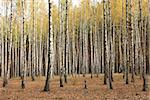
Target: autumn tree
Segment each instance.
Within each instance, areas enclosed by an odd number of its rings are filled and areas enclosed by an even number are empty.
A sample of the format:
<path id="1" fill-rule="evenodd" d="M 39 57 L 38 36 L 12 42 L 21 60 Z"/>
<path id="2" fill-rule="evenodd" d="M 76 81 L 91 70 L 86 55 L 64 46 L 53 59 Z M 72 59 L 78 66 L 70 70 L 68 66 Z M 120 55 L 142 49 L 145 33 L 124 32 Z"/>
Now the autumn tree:
<path id="1" fill-rule="evenodd" d="M 11 57 L 12 43 L 12 11 L 13 13 L 12 6 L 13 8 L 12 0 L 9 2 L 11 3 L 10 14 L 11 12 L 10 17 L 9 23 L 10 21 L 9 26 L 9 31 L 6 32 L 9 32 L 10 36 L 8 37 L 9 39 L 9 44 L 8 57 L 8 69 L 5 69 L 5 73 L 3 83 L 3 87 L 5 87 L 6 86 L 8 82 L 8 78 L 10 77 L 10 73 L 11 63 Z M 7 3 L 6 5 L 6 9 L 7 9 L 8 9 L 7 7 Z M 7 10 L 6 11 L 6 15 L 7 14 Z M 6 47 L 7 49 L 7 44 Z M 7 67 L 7 62 L 6 65 Z M 6 18 L 7 18 L 7 17 L 6 16 Z M 6 39 L 7 39 L 7 38 L 6 37 Z M 7 42 L 6 41 L 6 43 L 7 43 Z M 7 56 L 6 55 L 6 57 L 7 57 Z M 6 60 L 7 60 L 7 59 L 6 58 Z M 5 68 L 6 68 L 6 67 L 5 66 Z"/>
<path id="2" fill-rule="evenodd" d="M 51 61 L 50 63 L 51 60 L 50 59 L 51 49 L 50 51 L 51 40 L 50 42 L 51 34 L 51 0 L 48 0 L 48 6 L 49 10 L 48 8 L 49 12 L 49 27 L 48 40 L 48 67 L 46 79 L 44 89 L 44 91 L 50 91 L 49 87 L 50 88 L 49 86 L 50 84 L 50 75 L 51 71 L 50 73 L 51 69 L 50 71 L 51 65 Z"/>

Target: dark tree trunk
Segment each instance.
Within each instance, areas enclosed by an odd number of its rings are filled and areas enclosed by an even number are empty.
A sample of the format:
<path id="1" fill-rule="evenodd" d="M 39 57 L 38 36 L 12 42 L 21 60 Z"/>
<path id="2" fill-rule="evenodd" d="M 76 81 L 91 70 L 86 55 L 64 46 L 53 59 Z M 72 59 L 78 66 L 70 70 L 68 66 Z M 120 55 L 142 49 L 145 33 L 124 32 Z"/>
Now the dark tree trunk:
<path id="1" fill-rule="evenodd" d="M 50 46 L 51 42 L 50 44 L 51 40 L 50 42 L 51 32 L 51 0 L 48 0 L 49 8 L 49 29 L 48 42 L 48 67 L 46 79 L 44 90 L 45 91 L 50 91 L 50 73 L 51 65 L 50 62 L 51 64 L 50 59 L 50 52 L 51 54 L 50 50 Z"/>
<path id="2" fill-rule="evenodd" d="M 107 84 L 107 69 L 106 66 L 107 68 L 106 63 L 105 61 L 106 59 L 105 55 L 106 57 L 105 53 L 106 54 L 105 50 L 106 51 L 105 45 L 106 47 L 105 41 L 106 43 L 105 38 L 105 34 L 107 34 L 106 30 L 107 32 L 106 25 L 106 2 L 107 1 L 103 0 L 103 10 L 104 22 L 103 21 L 104 26 L 103 35 L 104 33 L 103 37 L 104 35 L 103 39 L 104 37 L 104 48 L 103 46 L 104 50 L 104 84 Z"/>

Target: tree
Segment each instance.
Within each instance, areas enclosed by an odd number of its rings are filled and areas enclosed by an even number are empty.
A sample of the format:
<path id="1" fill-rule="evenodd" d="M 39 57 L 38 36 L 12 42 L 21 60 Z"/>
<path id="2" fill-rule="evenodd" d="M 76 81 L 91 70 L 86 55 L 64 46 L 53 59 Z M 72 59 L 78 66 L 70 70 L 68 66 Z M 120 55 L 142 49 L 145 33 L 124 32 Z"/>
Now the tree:
<path id="1" fill-rule="evenodd" d="M 44 89 L 44 91 L 50 91 L 49 87 L 50 88 L 49 84 L 50 86 L 50 67 L 51 69 L 50 57 L 51 51 L 50 50 L 51 40 L 50 42 L 51 32 L 51 0 L 48 0 L 49 14 L 49 27 L 48 40 L 48 67 L 46 79 Z"/>
<path id="2" fill-rule="evenodd" d="M 59 0 L 59 15 L 60 19 L 59 17 L 60 21 L 60 30 L 59 34 L 60 32 L 59 37 L 59 48 L 60 46 L 59 51 L 59 58 L 60 64 L 59 62 L 60 70 L 59 68 L 60 72 L 60 87 L 63 87 L 63 78 L 62 80 L 63 76 L 63 48 L 62 44 L 63 46 L 62 41 L 63 30 L 62 23 L 63 25 L 62 12 L 61 14 L 62 10 L 62 5 L 61 0 Z"/>
<path id="3" fill-rule="evenodd" d="M 10 26 L 9 26 L 9 34 L 10 34 L 10 37 L 9 36 L 10 44 L 9 44 L 9 53 L 8 53 L 8 69 L 5 67 L 6 69 L 5 69 L 5 75 L 4 75 L 3 87 L 5 87 L 8 82 L 8 79 L 10 75 L 10 68 L 11 68 L 11 50 L 12 50 L 12 7 L 13 7 L 12 0 L 11 0 L 11 8 L 10 8 L 10 24 L 9 24 Z M 6 9 L 7 9 L 7 4 L 6 4 Z M 7 15 L 7 10 L 6 10 L 6 15 Z M 7 16 L 6 16 L 6 19 L 7 19 Z M 7 48 L 7 45 L 6 45 L 6 48 Z M 7 60 L 7 59 L 5 61 Z M 7 38 L 6 38 L 7 39 Z M 7 42 L 6 42 L 7 43 Z M 6 56 L 7 57 L 7 56 Z M 7 64 L 7 63 L 6 63 Z M 7 66 L 7 65 L 6 66 Z"/>
<path id="4" fill-rule="evenodd" d="M 33 33 L 29 33 L 28 36 L 28 43 L 29 47 L 28 56 L 28 63 L 29 73 L 29 77 L 30 75 L 33 81 L 34 79 L 34 77 L 32 71 L 33 70 L 32 67 L 33 66 L 32 61 L 33 61 L 32 56 L 33 56 L 32 53 L 32 44 L 33 42 L 31 37 Z M 29 24 L 30 28 L 27 30 L 31 31 L 31 27 L 32 27 L 31 24 L 32 25 L 30 21 L 30 25 Z M 32 7 L 29 9 L 33 10 L 32 14 L 33 12 L 34 14 L 34 10 L 33 9 Z M 31 1 L 34 2 L 33 0 Z M 33 6 L 33 2 L 32 5 Z M 33 17 L 33 14 L 32 15 Z"/>
<path id="5" fill-rule="evenodd" d="M 130 83 L 128 81 L 129 68 L 130 68 L 134 67 L 131 65 L 131 61 L 132 57 L 131 59 L 132 55 L 132 51 L 131 53 L 132 45 L 132 40 L 131 42 L 132 34 L 132 17 L 131 10 L 132 10 L 131 6 L 132 8 L 131 4 L 131 0 L 126 0 L 126 25 L 127 39 L 128 46 L 127 47 L 127 59 L 126 74 L 126 84 Z M 132 75 L 133 77 L 133 74 Z"/>
<path id="6" fill-rule="evenodd" d="M 122 0 L 122 5 L 121 5 L 121 16 L 123 17 L 121 18 L 121 34 L 120 35 L 122 35 L 122 40 L 123 40 L 122 47 L 123 49 L 122 49 L 123 54 L 122 54 L 122 59 L 123 61 L 122 61 L 122 69 L 125 69 L 126 63 L 125 60 L 126 60 L 126 57 L 125 56 L 126 56 L 125 52 L 126 52 L 125 47 L 126 47 L 125 34 L 124 34 L 126 32 L 124 31 L 125 30 L 125 27 L 124 27 L 124 0 Z M 122 73 L 123 73 L 123 79 L 125 75 L 125 70 L 122 70 Z M 120 63 L 121 63 L 121 60 Z M 125 46 L 125 47 L 124 47 Z M 121 49 L 121 48 L 120 49 Z M 121 58 L 120 58 L 121 59 Z"/>
<path id="7" fill-rule="evenodd" d="M 5 65 L 4 62 L 5 64 L 4 59 L 5 61 L 4 56 L 5 56 L 4 51 L 5 53 L 4 48 L 5 44 L 4 43 L 4 21 L 0 21 L 2 22 L 1 25 L 1 69 L 2 69 L 1 73 L 1 77 L 4 78 L 5 69 Z M 1 17 L 1 20 L 5 19 Z M 1 16 L 1 15 L 0 14 L 0 16 Z"/>
<path id="8" fill-rule="evenodd" d="M 92 32 L 94 32 L 93 27 L 93 20 L 91 19 L 95 18 L 93 16 L 95 15 L 91 12 L 90 26 L 90 51 L 91 55 L 90 53 L 91 57 L 90 55 L 91 62 L 90 60 L 91 64 L 91 79 L 93 77 L 94 71 L 94 38 L 95 34 Z M 93 5 L 92 4 L 90 5 L 93 10 L 95 8 L 91 6 Z"/>
<path id="9" fill-rule="evenodd" d="M 123 0 L 122 1 L 122 18 L 120 20 L 120 28 L 119 41 L 119 48 L 120 58 L 119 56 L 120 60 L 119 58 L 120 62 L 119 61 L 120 65 L 119 67 L 122 68 L 123 66 L 123 61 L 122 57 L 123 59 L 122 48 L 122 42 L 123 28 L 123 3 L 124 5 Z"/>
<path id="10" fill-rule="evenodd" d="M 33 13 L 32 11 L 33 15 L 32 14 L 33 18 L 32 21 L 33 21 L 32 23 L 33 33 L 32 32 L 33 36 L 32 45 L 33 43 L 32 49 L 33 53 L 32 51 L 33 57 L 32 55 L 33 59 L 32 57 L 33 65 L 31 75 L 32 81 L 36 80 L 35 79 L 35 74 L 36 60 L 36 48 L 35 39 L 36 41 L 35 33 L 36 35 L 35 30 L 35 11 L 34 0 L 32 1 L 33 5 Z"/>
<path id="11" fill-rule="evenodd" d="M 105 49 L 107 38 L 106 40 L 107 36 L 107 25 L 106 21 L 107 23 L 106 18 L 106 2 L 107 4 L 106 0 L 103 0 L 103 19 L 104 17 L 103 22 L 104 20 L 103 24 L 103 28 L 104 26 L 103 30 L 103 34 L 102 38 L 103 36 L 102 41 L 104 40 L 103 44 L 105 45 L 102 45 L 102 48 L 104 48 L 104 51 L 102 55 L 104 58 L 103 59 L 103 64 L 104 62 L 103 66 L 104 65 L 106 64 L 105 60 L 106 59 L 105 56 L 106 51 L 105 53 L 106 47 Z M 104 66 L 104 84 L 107 84 L 107 76 L 108 78 L 107 74 L 107 70 L 106 66 Z"/>
<path id="12" fill-rule="evenodd" d="M 143 91 L 146 91 L 147 90 L 147 86 L 146 73 L 146 54 L 145 56 L 146 52 L 146 49 L 145 51 L 146 47 L 146 30 L 145 28 L 145 32 L 142 30 L 144 30 L 144 26 L 143 28 L 144 24 L 143 20 L 142 5 L 142 0 L 139 0 L 139 11 L 140 9 L 139 16 L 139 29 L 140 33 L 141 37 L 140 35 L 141 41 L 141 45 L 140 43 L 141 47 L 140 49 L 141 59 L 143 61 L 139 62 L 142 64 L 140 64 L 141 66 L 140 67 L 142 72 L 141 72 L 143 80 Z M 145 26 L 146 27 L 146 24 Z"/>
<path id="13" fill-rule="evenodd" d="M 64 31 L 64 35 L 65 37 L 64 36 L 65 42 L 64 40 L 65 45 L 64 52 L 64 62 L 65 74 L 64 75 L 65 83 L 67 83 L 67 78 L 68 64 L 68 0 L 66 0 L 65 7 L 66 7 L 65 10 L 66 14 L 65 12 L 66 16 L 65 14 L 65 20 Z"/>
<path id="14" fill-rule="evenodd" d="M 146 69 L 146 37 L 147 31 L 146 30 L 147 26 L 146 28 L 147 24 L 147 20 L 145 18 L 145 21 L 143 23 L 143 29 L 144 27 L 142 37 L 143 37 L 142 41 L 142 45 L 143 49 L 142 48 L 143 54 L 143 69 L 142 73 L 143 81 L 143 91 L 147 91 L 147 86 L 148 88 L 147 84 L 147 80 Z"/>
<path id="15" fill-rule="evenodd" d="M 41 25 L 42 23 L 41 28 L 40 41 L 40 49 L 39 53 L 40 51 L 39 58 L 39 74 L 41 77 L 42 73 L 42 69 L 43 63 L 42 65 L 43 61 L 43 47 L 42 43 L 43 43 L 42 39 L 43 35 L 43 19 L 41 19 Z"/>
<path id="16" fill-rule="evenodd" d="M 97 4 L 97 0 L 94 0 L 94 13 L 93 11 L 94 17 L 94 40 L 92 41 L 95 41 L 94 44 L 93 48 L 95 48 L 94 51 L 94 62 L 95 66 L 94 64 L 95 69 L 96 70 L 94 70 L 97 75 L 98 78 L 99 70 L 99 65 L 102 65 L 100 63 L 101 61 L 100 60 L 101 56 L 97 56 L 101 54 L 100 52 L 102 52 L 99 50 L 102 50 L 97 47 L 99 47 L 98 44 L 100 44 L 99 41 L 98 42 L 99 38 L 97 37 L 99 37 L 98 33 L 99 34 L 98 26 L 97 28 L 97 22 L 95 21 L 97 21 L 96 17 L 98 17 L 96 15 L 97 11 L 96 7 L 97 8 L 96 2 Z M 100 46 L 101 46 L 102 45 L 100 45 Z"/>
<path id="17" fill-rule="evenodd" d="M 108 58 L 109 56 L 108 60 L 107 64 L 108 62 L 108 73 L 109 87 L 111 89 L 113 89 L 112 84 L 112 73 L 111 70 L 112 72 L 111 66 L 112 68 L 111 61 L 112 60 L 111 57 L 112 53 L 111 55 L 111 48 L 112 50 L 111 45 L 112 44 L 110 44 L 112 40 L 111 35 L 112 37 L 112 26 L 111 17 L 111 13 L 110 9 L 111 11 L 110 5 L 111 7 L 110 2 L 110 0 L 108 0 L 108 39 L 107 37 L 108 41 L 107 39 L 108 43 L 108 46 L 107 44 L 108 48 Z"/>
<path id="18" fill-rule="evenodd" d="M 138 21 L 140 21 L 138 23 L 139 27 L 138 25 L 139 33 L 139 43 L 140 41 L 139 46 L 139 59 L 140 59 L 139 63 L 140 67 L 139 65 L 140 69 L 139 67 L 140 71 L 139 69 L 140 73 L 140 77 L 141 79 L 143 74 L 142 73 L 143 68 L 142 70 L 143 66 L 143 61 L 142 48 L 142 40 L 143 36 L 142 38 L 143 32 L 142 33 L 143 29 L 143 22 L 142 9 L 142 0 L 138 0 L 139 12 L 139 16 L 137 17 L 139 17 Z"/>
<path id="19" fill-rule="evenodd" d="M 140 43 L 139 36 L 139 32 L 140 34 L 138 25 L 139 19 L 138 21 L 139 15 L 138 8 L 139 8 L 138 4 L 138 0 L 137 0 L 135 6 L 136 4 L 135 9 L 135 17 L 134 21 L 135 27 L 135 43 L 136 41 L 135 46 L 135 74 L 137 75 L 138 74 L 139 62 L 140 58 L 139 60 L 139 41 Z"/>
<path id="20" fill-rule="evenodd" d="M 131 75 L 131 82 L 134 82 L 134 74 L 135 74 L 135 70 L 134 69 L 135 69 L 135 59 L 134 59 L 135 52 L 134 52 L 134 46 L 135 46 L 134 17 L 133 15 L 134 15 L 134 13 L 132 9 L 132 7 L 133 5 L 132 4 L 130 5 L 131 6 L 131 10 L 130 13 L 131 13 L 131 40 L 130 41 L 131 41 L 131 45 L 130 45 L 131 51 L 130 51 L 131 53 L 130 53 L 131 65 L 130 65 L 131 66 L 131 73 L 132 75 Z M 132 2 L 131 2 L 132 3 Z"/>
<path id="21" fill-rule="evenodd" d="M 128 73 L 129 69 L 128 71 L 130 64 L 130 56 L 129 58 L 130 50 L 130 36 L 128 35 L 131 35 L 131 15 L 130 17 L 131 12 L 130 14 L 131 8 L 130 9 L 131 5 L 130 7 L 131 3 L 131 0 L 126 0 L 126 29 L 125 33 L 126 31 L 125 36 L 125 41 L 128 41 L 129 47 L 127 48 L 123 48 L 128 50 L 127 51 L 125 54 L 127 53 L 127 65 L 125 67 L 125 83 L 128 84 Z M 126 45 L 126 44 L 127 43 L 123 44 Z"/>
<path id="22" fill-rule="evenodd" d="M 24 77 L 25 79 L 25 74 L 26 60 L 25 62 L 26 58 L 26 55 L 25 57 L 26 53 L 26 48 L 25 50 L 26 46 L 25 48 L 26 42 L 26 40 L 24 30 L 24 0 L 21 1 L 22 7 L 22 22 L 21 35 L 21 66 L 22 70 L 20 71 L 22 71 L 21 76 L 22 81 L 21 82 L 21 86 L 23 90 L 25 87 L 25 80 Z"/>

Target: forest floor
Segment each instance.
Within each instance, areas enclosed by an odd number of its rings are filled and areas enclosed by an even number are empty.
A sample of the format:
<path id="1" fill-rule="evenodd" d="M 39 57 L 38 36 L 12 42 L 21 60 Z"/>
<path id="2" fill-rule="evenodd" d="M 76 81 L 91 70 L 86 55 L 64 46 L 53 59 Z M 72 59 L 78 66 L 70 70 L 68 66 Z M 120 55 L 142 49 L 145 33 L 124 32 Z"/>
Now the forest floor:
<path id="1" fill-rule="evenodd" d="M 59 87 L 59 77 L 55 77 L 55 78 L 51 80 L 50 88 L 50 92 L 44 92 L 42 91 L 44 86 L 45 80 L 45 78 L 44 77 L 38 78 L 33 82 L 30 78 L 26 79 L 26 87 L 23 91 L 20 87 L 21 81 L 18 79 L 10 79 L 9 82 L 8 86 L 6 88 L 2 88 L 2 79 L 0 79 L 0 100 L 150 100 L 150 91 L 144 92 L 142 90 L 142 85 L 143 81 L 139 78 L 139 76 L 135 78 L 135 83 L 128 82 L 130 83 L 127 85 L 125 85 L 124 81 L 122 78 L 122 74 L 116 74 L 114 75 L 113 90 L 108 89 L 108 85 L 103 85 L 103 75 L 99 75 L 98 79 L 95 75 L 91 80 L 90 74 L 89 76 L 88 74 L 85 78 L 81 76 L 79 78 L 79 76 L 72 78 L 68 78 L 68 83 L 63 85 L 65 86 L 62 88 Z M 85 79 L 87 82 L 87 89 L 84 89 L 84 83 Z M 131 80 L 130 77 L 129 80 Z"/>

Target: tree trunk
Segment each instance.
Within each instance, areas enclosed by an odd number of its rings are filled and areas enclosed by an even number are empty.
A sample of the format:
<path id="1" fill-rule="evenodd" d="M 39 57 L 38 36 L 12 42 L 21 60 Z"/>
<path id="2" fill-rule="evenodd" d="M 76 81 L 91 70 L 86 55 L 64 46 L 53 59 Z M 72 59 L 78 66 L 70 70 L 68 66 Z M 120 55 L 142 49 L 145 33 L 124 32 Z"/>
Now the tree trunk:
<path id="1" fill-rule="evenodd" d="M 108 47 L 107 46 L 108 51 L 107 52 L 108 56 L 107 54 L 108 59 L 107 60 L 107 64 L 105 65 L 108 65 L 108 76 L 109 88 L 112 89 L 113 89 L 112 84 L 112 72 L 111 74 L 112 69 L 111 71 L 112 64 L 111 61 L 112 63 L 111 54 L 112 56 L 111 51 L 111 43 L 112 37 L 111 39 L 112 34 L 112 30 L 111 32 L 112 28 L 111 24 L 112 26 L 111 18 L 111 10 L 110 6 L 111 8 L 110 1 L 111 0 L 108 0 L 108 5 L 107 3 L 108 9 L 107 7 L 108 11 L 108 24 L 107 22 L 108 26 L 107 25 L 108 29 L 107 27 L 108 31 L 107 34 L 108 32 L 107 39 L 107 43 L 108 41 L 107 45 Z"/>
<path id="2" fill-rule="evenodd" d="M 4 36 L 4 21 L 0 21 L 2 22 L 1 29 L 1 46 L 2 44 L 1 49 L 1 63 L 2 61 L 1 65 L 1 69 L 2 69 L 1 73 L 1 77 L 4 78 L 5 68 L 5 61 L 4 63 L 5 59 L 4 60 L 5 52 L 4 54 L 5 51 L 4 50 L 5 46 L 4 48 L 5 44 L 4 41 L 5 43 Z"/>
<path id="3" fill-rule="evenodd" d="M 26 63 L 25 65 L 26 61 L 25 63 L 26 58 L 25 54 L 26 55 L 25 51 L 26 51 L 25 45 L 26 39 L 25 41 L 24 27 L 24 0 L 21 1 L 22 7 L 22 21 L 21 25 L 22 23 L 21 27 L 22 25 L 21 30 L 21 55 L 20 60 L 21 58 L 21 69 L 22 67 L 21 72 L 21 86 L 23 90 L 25 87 L 25 78 L 24 80 L 25 76 L 25 71 Z"/>
<path id="4" fill-rule="evenodd" d="M 105 61 L 106 57 L 105 56 L 106 52 L 105 54 L 106 47 L 105 49 L 107 38 L 107 25 L 106 21 L 107 23 L 106 18 L 106 2 L 107 1 L 103 0 L 103 8 L 104 20 L 103 24 L 104 28 L 102 29 L 104 29 L 103 34 L 104 43 L 102 44 L 104 44 L 102 48 L 104 48 L 103 57 L 105 58 L 103 58 L 104 72 L 104 84 L 107 84 L 107 67 L 106 69 L 107 66 Z"/>
<path id="5" fill-rule="evenodd" d="M 49 28 L 48 41 L 48 67 L 46 79 L 44 89 L 44 91 L 50 91 L 50 76 L 51 62 L 50 60 L 51 52 L 50 48 L 51 44 L 51 40 L 50 42 L 51 34 L 51 0 L 48 0 L 49 10 L 48 8 L 49 12 Z"/>
<path id="6" fill-rule="evenodd" d="M 60 73 L 60 87 L 63 87 L 63 78 L 62 80 L 63 74 L 63 43 L 62 45 L 63 41 L 62 40 L 63 36 L 62 38 L 63 34 L 62 36 L 63 32 L 63 28 L 62 24 L 63 26 L 62 12 L 62 7 L 61 0 L 59 0 L 59 10 L 60 24 L 60 28 L 59 41 L 59 60 L 60 64 L 59 62 L 60 69 L 59 67 Z"/>
<path id="7" fill-rule="evenodd" d="M 134 21 L 135 27 L 135 35 L 136 33 L 135 38 L 135 74 L 137 75 L 138 74 L 139 62 L 139 35 L 138 22 L 138 15 L 139 17 L 138 12 L 139 14 L 138 7 L 138 0 L 137 0 L 135 6 L 136 4 L 135 11 L 135 17 Z"/>
<path id="8" fill-rule="evenodd" d="M 94 47 L 93 49 L 94 45 L 94 41 L 93 40 L 94 35 L 93 31 L 94 33 L 93 28 L 92 17 L 93 19 L 92 14 L 91 12 L 90 26 L 90 48 L 91 50 L 90 51 L 91 55 L 90 53 L 91 57 L 91 62 L 90 60 L 91 64 L 91 67 L 90 65 L 91 69 L 91 79 L 93 77 L 94 71 Z"/>
<path id="9" fill-rule="evenodd" d="M 33 5 L 33 16 L 32 14 L 33 18 L 32 21 L 33 21 L 32 23 L 33 27 L 32 25 L 33 31 L 33 36 L 32 45 L 33 43 L 32 50 L 33 51 L 32 54 L 33 55 L 32 58 L 33 63 L 31 75 L 32 81 L 36 80 L 35 79 L 35 72 L 36 62 L 35 55 L 36 57 L 35 53 L 36 54 L 35 41 L 35 17 L 34 13 L 35 15 L 34 6 L 34 0 L 32 1 Z"/>
<path id="10" fill-rule="evenodd" d="M 140 77 L 141 79 L 142 77 L 142 76 L 143 70 L 142 72 L 143 68 L 142 65 L 143 67 L 143 60 L 142 47 L 142 37 L 143 31 L 142 33 L 143 29 L 143 20 L 142 16 L 143 18 L 142 13 L 142 0 L 138 0 L 139 12 L 139 17 L 138 15 L 139 19 L 139 60 L 140 58 L 139 63 L 140 67 L 139 65 L 140 69 L 139 67 Z"/>
<path id="11" fill-rule="evenodd" d="M 42 23 L 41 28 L 40 41 L 40 49 L 39 54 L 40 52 L 39 57 L 39 76 L 42 76 L 42 72 L 43 58 L 43 47 L 42 42 L 43 44 L 42 38 L 43 40 L 42 36 L 43 38 L 43 19 L 41 19 L 41 25 Z"/>
<path id="12" fill-rule="evenodd" d="M 132 55 L 132 38 L 131 40 L 132 36 L 132 17 L 131 13 L 132 15 L 131 10 L 132 10 L 131 6 L 132 8 L 131 4 L 131 0 L 127 0 L 126 3 L 127 1 L 126 10 L 126 27 L 127 37 L 128 35 L 127 39 L 128 43 L 127 41 L 128 44 L 127 49 L 127 64 L 126 79 L 126 84 L 128 84 L 128 80 L 129 68 L 133 69 L 131 68 L 134 67 L 130 64 L 132 64 L 132 57 L 131 59 Z"/>
<path id="13" fill-rule="evenodd" d="M 126 0 L 126 40 L 128 41 L 129 47 L 125 48 L 126 50 L 127 48 L 127 53 L 126 51 L 127 55 L 127 65 L 125 67 L 125 83 L 128 84 L 128 79 L 129 67 L 131 66 L 130 55 L 131 51 L 130 53 L 131 47 L 130 43 L 131 43 L 130 39 L 131 31 L 131 14 L 130 16 L 131 12 L 131 0 Z"/>
<path id="14" fill-rule="evenodd" d="M 64 29 L 65 27 L 64 32 L 64 37 L 65 35 L 64 39 L 65 37 L 65 41 L 64 44 L 65 42 L 64 55 L 64 62 L 65 74 L 64 75 L 65 83 L 67 83 L 67 78 L 68 64 L 68 0 L 66 0 L 65 8 L 66 6 L 65 11 L 66 11 L 65 15 L 66 13 L 65 18 L 65 24 Z"/>
<path id="15" fill-rule="evenodd" d="M 5 62 L 6 60 L 5 65 L 5 73 L 3 83 L 3 87 L 5 87 L 6 86 L 8 82 L 8 78 L 10 77 L 10 73 L 11 63 L 11 57 L 12 43 L 12 0 L 11 1 L 11 6 L 10 10 L 11 8 L 10 15 L 10 22 L 9 26 L 10 24 L 9 28 L 9 32 L 10 36 L 11 37 L 7 37 L 7 33 L 6 36 L 6 47 L 5 47 L 6 49 L 8 45 L 7 39 L 9 38 L 10 41 L 9 50 L 8 52 L 10 53 L 8 53 L 7 52 L 7 48 L 6 50 L 5 49 L 6 55 L 5 57 L 6 57 Z M 6 24 L 7 22 L 7 10 L 8 8 L 6 3 L 6 5 Z M 6 30 L 8 33 L 7 28 L 7 24 L 6 26 Z M 7 60 L 7 56 L 9 57 L 8 58 Z M 7 54 L 10 54 L 8 55 Z"/>
<path id="16" fill-rule="evenodd" d="M 135 58 L 134 60 L 135 56 L 134 58 L 135 52 L 134 53 L 135 40 L 135 36 L 134 32 L 135 34 L 134 29 L 134 18 L 133 17 L 134 13 L 135 12 L 131 11 L 131 30 L 132 28 L 131 33 L 131 56 L 130 54 L 131 60 L 131 74 L 132 74 L 131 78 L 131 82 L 134 82 L 134 78 L 135 70 L 134 71 L 135 67 Z M 131 4 L 131 6 L 132 6 L 132 5 Z M 132 8 L 131 7 L 131 9 L 132 9 Z"/>
<path id="17" fill-rule="evenodd" d="M 143 46 L 142 44 L 143 50 L 142 48 L 143 54 L 143 70 L 142 74 L 143 80 L 143 91 L 147 91 L 148 89 L 147 90 L 148 85 L 147 87 L 147 81 L 146 68 L 146 38 L 147 30 L 146 32 L 147 25 L 147 21 L 146 18 L 143 24 L 143 29 L 144 27 L 142 35 L 143 38 L 142 41 Z"/>

